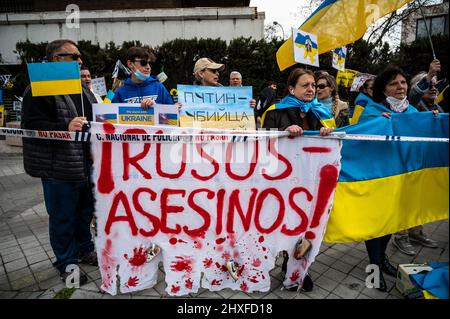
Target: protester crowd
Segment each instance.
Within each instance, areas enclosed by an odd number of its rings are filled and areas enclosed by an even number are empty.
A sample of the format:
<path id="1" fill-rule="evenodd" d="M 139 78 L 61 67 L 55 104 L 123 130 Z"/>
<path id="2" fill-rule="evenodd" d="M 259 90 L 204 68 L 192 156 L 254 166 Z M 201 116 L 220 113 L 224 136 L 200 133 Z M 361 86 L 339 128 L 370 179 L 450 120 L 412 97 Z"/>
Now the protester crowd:
<path id="1" fill-rule="evenodd" d="M 253 108 L 257 127 L 287 131 L 291 136 L 301 136 L 305 130 L 317 130 L 319 135 L 329 135 L 336 128 L 353 125 L 381 116 L 389 118 L 392 113 L 406 113 L 431 111 L 435 113 L 448 111 L 448 101 L 442 92 L 447 91 L 448 81 L 444 79 L 437 80 L 441 68 L 439 60 L 432 60 L 427 71 L 417 74 L 409 83 L 409 77 L 399 68 L 389 67 L 372 79 L 367 80 L 361 87 L 358 97 L 351 103 L 340 97 L 335 78 L 326 72 L 315 72 L 301 68 L 294 68 L 289 76 L 284 94 L 277 93 L 277 82 L 269 81 L 256 100 L 251 101 L 249 107 Z M 66 266 L 81 263 L 98 265 L 90 230 L 94 209 L 94 200 L 91 181 L 92 157 L 87 143 L 73 142 L 59 142 L 24 138 L 24 166 L 27 173 L 42 180 L 45 204 L 49 215 L 50 242 L 56 258 L 54 265 L 60 273 L 63 282 L 70 274 Z M 91 92 L 89 66 L 82 66 L 82 57 L 76 44 L 69 40 L 55 40 L 47 46 L 47 60 L 52 62 L 75 61 L 80 64 L 83 83 L 83 95 L 33 97 L 28 87 L 24 94 L 22 113 L 22 128 L 38 130 L 75 131 L 85 131 L 92 120 L 92 103 L 98 103 L 100 97 Z M 151 73 L 156 57 L 145 48 L 134 47 L 127 50 L 126 63 L 132 75 L 116 86 L 113 103 L 139 103 L 144 109 L 156 104 L 174 104 L 172 97 L 162 83 Z M 193 81 L 194 85 L 221 86 L 219 76 L 226 66 L 203 56 L 196 61 L 193 71 Z M 435 248 L 438 244 L 424 234 L 422 226 L 396 233 L 392 243 L 403 253 L 414 256 L 417 252 L 411 242 Z M 366 240 L 366 245 L 370 263 L 378 265 L 386 275 L 396 276 L 396 267 L 389 262 L 385 252 L 392 235 Z M 238 70 L 230 73 L 229 85 L 238 87 L 246 84 Z M 314 279 L 307 275 L 301 287 L 289 287 L 292 290 L 312 291 Z M 309 243 L 305 240 L 296 246 L 295 255 L 301 256 L 307 252 Z M 386 291 L 386 282 L 381 274 L 378 290 Z M 282 269 L 285 273 L 288 255 L 285 251 Z M 81 274 L 80 285 L 87 282 L 87 277 Z M 231 264 L 229 270 L 232 276 L 236 275 Z"/>

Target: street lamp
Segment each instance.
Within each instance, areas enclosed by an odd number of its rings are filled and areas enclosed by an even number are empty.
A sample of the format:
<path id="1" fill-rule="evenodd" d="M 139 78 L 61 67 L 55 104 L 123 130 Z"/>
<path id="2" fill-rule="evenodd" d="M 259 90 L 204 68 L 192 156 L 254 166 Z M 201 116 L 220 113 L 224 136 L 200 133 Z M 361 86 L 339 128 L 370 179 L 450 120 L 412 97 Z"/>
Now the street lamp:
<path id="1" fill-rule="evenodd" d="M 284 30 L 281 24 L 280 25 L 277 21 L 273 21 L 273 25 L 278 26 L 281 28 L 283 35 L 283 40 L 285 39 L 285 35 Z"/>

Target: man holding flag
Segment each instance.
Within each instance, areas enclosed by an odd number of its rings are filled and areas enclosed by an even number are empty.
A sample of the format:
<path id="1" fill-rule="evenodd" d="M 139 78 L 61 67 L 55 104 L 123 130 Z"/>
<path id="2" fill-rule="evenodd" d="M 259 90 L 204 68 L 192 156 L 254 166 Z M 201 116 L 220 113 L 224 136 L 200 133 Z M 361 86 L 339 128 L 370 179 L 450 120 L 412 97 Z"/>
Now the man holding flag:
<path id="1" fill-rule="evenodd" d="M 23 138 L 24 169 L 29 175 L 41 178 L 46 208 L 49 215 L 49 230 L 50 242 L 56 258 L 54 265 L 60 273 L 62 281 L 78 279 L 80 285 L 87 283 L 87 277 L 83 275 L 74 279 L 75 264 L 82 263 L 97 265 L 97 259 L 90 231 L 90 225 L 94 210 L 94 201 L 90 178 L 90 174 L 92 163 L 89 146 L 85 143 L 66 141 L 57 142 L 39 139 Z M 80 75 L 81 55 L 75 43 L 69 40 L 56 40 L 48 44 L 46 51 L 48 63 L 34 63 L 27 65 L 31 84 L 24 92 L 21 127 L 25 129 L 49 131 L 82 131 L 92 119 L 92 103 L 95 103 L 95 98 L 87 87 L 81 83 Z"/>

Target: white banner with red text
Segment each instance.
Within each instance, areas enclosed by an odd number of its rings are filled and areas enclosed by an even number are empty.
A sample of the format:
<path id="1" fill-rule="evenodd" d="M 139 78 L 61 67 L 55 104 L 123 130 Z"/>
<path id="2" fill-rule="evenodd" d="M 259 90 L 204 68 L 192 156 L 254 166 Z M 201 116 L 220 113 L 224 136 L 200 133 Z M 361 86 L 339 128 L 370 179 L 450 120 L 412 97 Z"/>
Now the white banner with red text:
<path id="1" fill-rule="evenodd" d="M 238 142 L 170 143 L 149 142 L 143 143 L 114 142 L 91 139 L 94 168 L 97 228 L 96 246 L 102 278 L 102 289 L 113 295 L 151 288 L 157 284 L 158 264 L 162 261 L 169 295 L 179 296 L 197 292 L 201 287 L 214 291 L 229 288 L 246 292 L 269 291 L 271 282 L 269 271 L 273 269 L 279 252 L 287 251 L 290 255 L 284 287 L 299 286 L 319 251 L 333 201 L 334 193 L 340 170 L 341 141 L 337 139 L 320 139 L 303 136 L 299 138 L 268 138 Z M 198 135 L 205 131 L 189 128 L 118 125 L 107 123 L 92 123 L 91 136 L 98 134 L 125 134 Z"/>

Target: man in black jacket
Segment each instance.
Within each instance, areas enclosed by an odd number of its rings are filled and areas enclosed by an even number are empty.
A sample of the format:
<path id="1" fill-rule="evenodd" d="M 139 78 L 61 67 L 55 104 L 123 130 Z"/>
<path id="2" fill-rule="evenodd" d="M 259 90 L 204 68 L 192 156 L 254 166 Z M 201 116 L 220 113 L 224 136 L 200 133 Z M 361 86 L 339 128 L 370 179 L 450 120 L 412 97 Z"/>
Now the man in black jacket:
<path id="1" fill-rule="evenodd" d="M 61 279 L 65 282 L 72 273 L 75 265 L 82 263 L 97 265 L 97 259 L 90 230 L 90 224 L 93 217 L 94 207 L 94 200 L 90 178 L 90 174 L 92 163 L 88 143 L 45 140 L 28 138 L 23 138 L 24 169 L 31 176 L 41 178 L 43 187 L 45 204 L 49 217 L 49 235 L 52 248 L 56 258 L 54 265 L 60 273 Z M 82 94 L 34 97 L 29 87 L 24 92 L 21 127 L 25 129 L 55 131 L 81 131 L 92 118 L 92 104 L 96 99 L 84 84 Z M 48 44 L 46 51 L 48 61 L 55 62 L 76 61 L 81 65 L 81 55 L 75 43 L 69 40 L 56 40 Z M 79 285 L 86 283 L 88 278 L 84 275 L 79 276 Z"/>

